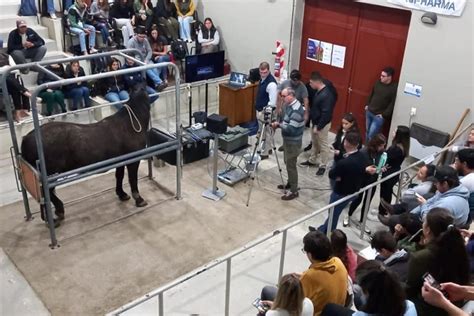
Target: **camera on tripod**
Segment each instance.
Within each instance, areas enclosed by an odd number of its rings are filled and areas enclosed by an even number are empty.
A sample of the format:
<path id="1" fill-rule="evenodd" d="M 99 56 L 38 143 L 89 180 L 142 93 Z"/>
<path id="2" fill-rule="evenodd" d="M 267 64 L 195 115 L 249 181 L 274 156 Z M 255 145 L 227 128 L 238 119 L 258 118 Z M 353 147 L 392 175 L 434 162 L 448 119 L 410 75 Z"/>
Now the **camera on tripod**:
<path id="1" fill-rule="evenodd" d="M 269 105 L 267 105 L 267 106 L 263 108 L 263 117 L 264 123 L 270 123 L 274 121 L 273 114 L 275 108 Z"/>

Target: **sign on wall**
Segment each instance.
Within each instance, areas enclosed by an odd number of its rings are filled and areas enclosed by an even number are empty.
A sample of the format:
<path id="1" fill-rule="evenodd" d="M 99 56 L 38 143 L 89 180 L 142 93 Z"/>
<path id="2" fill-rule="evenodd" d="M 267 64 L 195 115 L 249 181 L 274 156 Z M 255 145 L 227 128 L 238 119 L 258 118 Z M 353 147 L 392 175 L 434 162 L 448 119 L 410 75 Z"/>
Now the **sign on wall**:
<path id="1" fill-rule="evenodd" d="M 461 16 L 465 6 L 467 0 L 386 0 L 391 3 L 409 8 L 419 10 L 437 13 L 437 14 L 457 16 Z"/>
<path id="2" fill-rule="evenodd" d="M 345 47 L 315 39 L 308 38 L 307 45 L 307 49 L 306 58 L 312 60 L 325 64 L 340 68 L 344 68 Z"/>

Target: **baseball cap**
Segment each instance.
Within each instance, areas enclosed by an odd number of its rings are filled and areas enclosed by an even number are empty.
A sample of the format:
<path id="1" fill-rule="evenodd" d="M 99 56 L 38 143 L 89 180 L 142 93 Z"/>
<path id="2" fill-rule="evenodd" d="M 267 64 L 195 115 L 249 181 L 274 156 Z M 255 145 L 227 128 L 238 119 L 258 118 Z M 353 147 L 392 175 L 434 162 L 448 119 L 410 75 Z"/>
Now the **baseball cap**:
<path id="1" fill-rule="evenodd" d="M 17 27 L 20 27 L 27 26 L 27 24 L 25 20 L 19 19 L 21 20 L 17 20 L 16 23 Z"/>
<path id="2" fill-rule="evenodd" d="M 440 166 L 435 169 L 434 175 L 433 173 L 433 180 L 439 182 L 450 180 L 454 180 L 458 179 L 457 171 L 453 168 L 449 166 Z"/>

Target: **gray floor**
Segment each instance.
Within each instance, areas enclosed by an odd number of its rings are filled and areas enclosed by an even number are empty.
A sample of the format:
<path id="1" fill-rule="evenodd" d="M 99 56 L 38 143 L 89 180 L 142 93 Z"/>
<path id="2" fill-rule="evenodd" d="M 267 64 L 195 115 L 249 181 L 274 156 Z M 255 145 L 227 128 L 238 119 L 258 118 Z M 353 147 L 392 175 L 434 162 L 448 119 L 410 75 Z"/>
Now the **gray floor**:
<path id="1" fill-rule="evenodd" d="M 183 199 L 178 201 L 173 198 L 176 183 L 174 167 L 155 168 L 155 182 L 145 179 L 140 180 L 140 190 L 150 204 L 146 209 L 136 209 L 132 202 L 122 203 L 117 200 L 112 190 L 101 191 L 114 185 L 113 173 L 59 189 L 59 195 L 66 203 L 66 221 L 57 231 L 61 247 L 54 250 L 48 249 L 49 237 L 48 231 L 37 215 L 32 222 L 24 222 L 21 201 L 0 207 L 0 245 L 52 315 L 97 315 L 109 312 L 192 270 L 232 251 L 261 236 L 304 216 L 327 204 L 330 191 L 327 177 L 315 177 L 315 169 L 300 167 L 300 198 L 287 202 L 280 201 L 281 192 L 275 188 L 280 182 L 275 157 L 260 163 L 257 179 L 254 183 L 249 207 L 244 206 L 250 183 L 240 183 L 232 187 L 218 185 L 228 193 L 222 201 L 215 202 L 202 198 L 201 193 L 213 183 L 208 172 L 210 165 L 206 159 L 185 166 L 183 174 Z M 231 314 L 255 314 L 251 304 L 263 285 L 276 283 L 278 268 L 279 237 L 251 250 L 234 260 L 231 296 Z M 168 292 L 165 296 L 165 311 L 169 314 L 222 314 L 224 303 L 224 272 L 220 266 Z M 304 270 L 309 263 L 300 251 L 302 238 L 306 231 L 306 224 L 291 230 L 288 243 L 288 255 L 285 272 Z M 357 250 L 368 244 L 358 239 L 356 229 L 347 228 L 348 238 Z M 152 301 L 144 310 L 128 312 L 135 315 L 156 314 L 156 302 Z M 317 225 L 325 219 L 320 215 L 309 224 Z M 2 306 L 12 306 L 18 301 L 2 301 Z M 146 166 L 142 163 L 140 176 L 145 176 Z M 80 196 L 95 194 L 92 198 L 82 200 Z M 300 161 L 304 161 L 309 153 L 300 156 Z M 372 228 L 378 224 L 369 222 Z M 7 315 L 15 315 L 8 310 Z"/>

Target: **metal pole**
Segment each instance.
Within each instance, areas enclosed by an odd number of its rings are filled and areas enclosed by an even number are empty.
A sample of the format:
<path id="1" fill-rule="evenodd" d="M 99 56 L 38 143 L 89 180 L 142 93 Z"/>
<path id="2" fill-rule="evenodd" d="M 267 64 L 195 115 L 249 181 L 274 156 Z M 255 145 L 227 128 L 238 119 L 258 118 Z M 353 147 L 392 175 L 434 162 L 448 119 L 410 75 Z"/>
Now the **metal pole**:
<path id="1" fill-rule="evenodd" d="M 177 185 L 176 190 L 176 199 L 181 199 L 181 189 L 182 167 L 182 127 L 180 115 L 180 93 L 179 88 L 181 81 L 180 77 L 179 68 L 174 64 L 175 72 L 175 82 L 176 114 L 175 112 L 176 118 L 175 124 L 176 128 L 176 136 L 178 143 L 178 147 L 176 150 L 176 176 L 177 180 L 176 185 Z"/>
<path id="2" fill-rule="evenodd" d="M 226 261 L 226 280 L 225 299 L 225 314 L 226 316 L 230 315 L 230 311 L 229 313 L 230 307 L 230 293 L 231 273 L 231 258 L 228 258 Z"/>
<path id="3" fill-rule="evenodd" d="M 283 275 L 284 264 L 285 260 L 286 250 L 287 234 L 287 230 L 284 230 L 282 236 L 281 252 L 280 257 L 280 264 L 279 269 L 278 280 L 280 280 Z"/>
<path id="4" fill-rule="evenodd" d="M 370 209 L 370 204 L 372 193 L 372 187 L 364 191 L 366 192 L 365 201 L 365 207 L 363 211 L 362 209 L 360 210 L 364 212 L 362 223 L 360 227 L 361 232 L 360 235 L 360 239 L 363 239 L 365 232 L 366 223 L 368 215 L 368 213 Z"/>
<path id="5" fill-rule="evenodd" d="M 164 295 L 162 291 L 158 296 L 159 300 L 159 316 L 164 316 L 164 300 L 163 295 Z"/>
<path id="6" fill-rule="evenodd" d="M 400 173 L 398 181 L 398 185 L 396 199 L 396 203 L 399 203 L 399 200 L 401 195 L 402 185 L 403 173 Z"/>
<path id="7" fill-rule="evenodd" d="M 329 239 L 332 231 L 332 225 L 334 218 L 333 220 L 334 212 L 334 206 L 333 206 L 329 208 L 328 223 L 327 230 L 326 234 Z"/>

